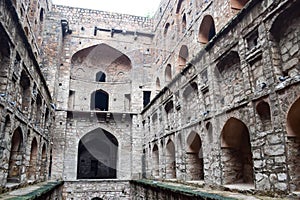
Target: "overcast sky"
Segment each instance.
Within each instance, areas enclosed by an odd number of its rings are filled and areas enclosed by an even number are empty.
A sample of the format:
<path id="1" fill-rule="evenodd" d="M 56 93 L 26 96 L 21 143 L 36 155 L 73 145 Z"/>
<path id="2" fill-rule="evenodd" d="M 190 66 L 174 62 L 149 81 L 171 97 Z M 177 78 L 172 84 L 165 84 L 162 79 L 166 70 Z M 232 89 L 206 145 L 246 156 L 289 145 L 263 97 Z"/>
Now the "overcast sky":
<path id="1" fill-rule="evenodd" d="M 155 13 L 158 8 L 160 0 L 52 0 L 53 4 L 65 5 L 74 7 L 87 8 L 105 11 L 115 12 L 140 16 L 151 16 Z"/>

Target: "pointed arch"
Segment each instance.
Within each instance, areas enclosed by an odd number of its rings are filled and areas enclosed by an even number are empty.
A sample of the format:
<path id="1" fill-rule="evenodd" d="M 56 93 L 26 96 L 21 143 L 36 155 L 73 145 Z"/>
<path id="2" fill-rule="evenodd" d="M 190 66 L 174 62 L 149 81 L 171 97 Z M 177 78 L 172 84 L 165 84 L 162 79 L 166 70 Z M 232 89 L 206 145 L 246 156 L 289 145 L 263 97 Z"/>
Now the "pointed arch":
<path id="1" fill-rule="evenodd" d="M 152 151 L 152 174 L 154 177 L 158 177 L 159 175 L 159 152 L 157 144 L 154 144 Z"/>
<path id="2" fill-rule="evenodd" d="M 223 180 L 224 184 L 248 183 L 252 184 L 254 183 L 253 164 L 251 146 L 250 142 L 250 138 L 248 129 L 244 123 L 236 118 L 232 117 L 225 124 L 222 130 L 221 137 L 222 156 L 223 174 Z M 232 172 L 236 172 L 233 174 Z"/>
<path id="3" fill-rule="evenodd" d="M 157 76 L 156 81 L 156 91 L 160 91 L 161 89 L 161 85 L 160 80 Z"/>
<path id="4" fill-rule="evenodd" d="M 300 117 L 300 98 L 298 98 L 291 106 L 287 114 L 287 125 L 286 123 L 287 135 L 290 137 L 300 137 L 300 123 L 299 125 Z"/>
<path id="5" fill-rule="evenodd" d="M 117 139 L 114 135 L 103 129 L 99 128 L 88 133 L 81 138 L 78 145 L 78 152 L 77 175 L 77 179 L 113 179 L 117 178 L 117 172 L 118 150 L 119 144 Z"/>
<path id="6" fill-rule="evenodd" d="M 27 176 L 29 180 L 36 180 L 37 166 L 38 147 L 38 145 L 36 137 L 34 137 L 31 143 L 30 158 L 28 169 L 28 176 Z"/>
<path id="7" fill-rule="evenodd" d="M 8 171 L 7 182 L 19 183 L 21 180 L 21 167 L 23 163 L 23 152 L 24 154 L 23 134 L 21 129 L 19 126 L 14 132 L 12 136 L 10 154 Z"/>
<path id="8" fill-rule="evenodd" d="M 185 33 L 187 24 L 186 14 L 184 13 L 183 17 L 182 18 L 181 29 L 182 27 L 182 33 Z"/>
<path id="9" fill-rule="evenodd" d="M 198 41 L 203 44 L 205 44 L 209 42 L 215 35 L 216 34 L 215 25 L 213 18 L 211 15 L 205 15 L 200 25 L 198 37 Z"/>
<path id="10" fill-rule="evenodd" d="M 46 180 L 47 172 L 46 173 L 47 163 L 47 148 L 45 142 L 42 147 L 41 165 L 40 176 L 42 180 Z"/>
<path id="11" fill-rule="evenodd" d="M 268 103 L 262 100 L 263 101 L 258 102 L 256 106 L 256 110 L 258 115 L 259 115 L 263 130 L 264 131 L 268 130 L 272 128 L 271 118 L 271 114 L 270 107 Z"/>
<path id="12" fill-rule="evenodd" d="M 176 178 L 176 165 L 175 150 L 175 146 L 172 140 L 170 139 L 169 139 L 166 146 L 166 177 L 167 179 Z"/>
<path id="13" fill-rule="evenodd" d="M 163 32 L 164 36 L 165 37 L 166 37 L 170 26 L 170 23 L 166 23 L 164 29 L 164 34 Z"/>
<path id="14" fill-rule="evenodd" d="M 178 66 L 176 70 L 178 74 L 185 66 L 186 66 L 189 55 L 188 47 L 186 45 L 182 45 L 179 52 L 178 59 Z"/>
<path id="15" fill-rule="evenodd" d="M 27 73 L 23 70 L 21 73 L 20 83 L 20 87 L 21 91 L 20 90 L 21 98 L 21 102 L 22 111 L 26 113 L 27 113 L 30 105 L 31 97 L 30 85 L 31 85 L 29 77 Z"/>
<path id="16" fill-rule="evenodd" d="M 188 179 L 193 180 L 200 180 L 204 179 L 204 170 L 203 163 L 202 146 L 202 142 L 200 137 L 198 133 L 194 131 L 192 131 L 188 136 L 186 142 L 187 145 L 186 154 L 187 171 Z"/>

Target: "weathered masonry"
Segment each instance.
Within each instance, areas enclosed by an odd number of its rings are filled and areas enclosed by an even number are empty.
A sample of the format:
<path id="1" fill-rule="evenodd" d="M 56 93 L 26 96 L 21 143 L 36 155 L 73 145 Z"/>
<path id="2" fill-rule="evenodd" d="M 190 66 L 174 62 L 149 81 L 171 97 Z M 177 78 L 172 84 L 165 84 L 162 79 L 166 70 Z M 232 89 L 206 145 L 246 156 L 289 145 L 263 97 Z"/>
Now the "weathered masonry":
<path id="1" fill-rule="evenodd" d="M 29 199 L 185 199 L 247 199 L 248 195 L 299 198 L 300 192 L 300 79 L 300 0 L 162 0 L 154 17 L 150 18 L 86 9 L 55 5 L 49 0 L 1 0 L 0 7 L 0 198 L 23 197 Z"/>

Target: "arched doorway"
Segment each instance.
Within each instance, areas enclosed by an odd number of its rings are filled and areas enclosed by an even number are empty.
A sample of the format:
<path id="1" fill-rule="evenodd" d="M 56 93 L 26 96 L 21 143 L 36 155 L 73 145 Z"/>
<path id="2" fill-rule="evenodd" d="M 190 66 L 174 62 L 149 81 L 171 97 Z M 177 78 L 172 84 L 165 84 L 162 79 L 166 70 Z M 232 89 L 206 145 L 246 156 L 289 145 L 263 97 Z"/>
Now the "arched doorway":
<path id="1" fill-rule="evenodd" d="M 41 165 L 40 176 L 42 180 L 45 180 L 46 179 L 47 171 L 46 173 L 47 159 L 47 153 L 46 144 L 43 144 L 42 150 Z"/>
<path id="2" fill-rule="evenodd" d="M 15 130 L 12 137 L 11 145 L 11 149 L 10 154 L 8 171 L 7 182 L 19 183 L 21 180 L 21 168 L 23 160 L 22 161 L 23 151 L 23 139 L 22 132 L 20 128 L 19 128 Z"/>
<path id="3" fill-rule="evenodd" d="M 115 136 L 108 132 L 104 130 L 99 128 L 88 133 L 79 141 L 78 150 L 78 154 L 77 177 L 79 179 L 113 179 L 117 178 L 117 164 L 118 148 L 119 144 Z"/>
<path id="4" fill-rule="evenodd" d="M 36 179 L 37 165 L 38 146 L 36 138 L 34 137 L 31 144 L 30 158 L 28 170 L 28 179 L 30 180 L 34 180 Z"/>
<path id="5" fill-rule="evenodd" d="M 187 139 L 186 161 L 187 164 L 186 167 L 187 176 L 189 180 L 202 180 L 204 177 L 203 159 L 202 150 L 202 144 L 200 136 L 196 132 L 192 131 L 189 135 Z"/>
<path id="6" fill-rule="evenodd" d="M 152 151 L 152 173 L 154 177 L 158 177 L 159 175 L 159 155 L 158 146 L 155 144 Z"/>
<path id="7" fill-rule="evenodd" d="M 215 35 L 216 33 L 214 21 L 211 15 L 205 15 L 202 21 L 199 29 L 198 40 L 200 43 L 205 44 L 209 42 Z"/>
<path id="8" fill-rule="evenodd" d="M 175 151 L 175 146 L 172 140 L 171 139 L 167 142 L 166 149 L 166 177 L 167 179 L 176 178 L 176 168 Z"/>
<path id="9" fill-rule="evenodd" d="M 185 68 L 188 58 L 189 54 L 188 49 L 186 45 L 182 45 L 179 52 L 178 61 L 178 66 L 176 70 L 177 74 L 178 73 L 184 68 Z"/>
<path id="10" fill-rule="evenodd" d="M 96 77 L 96 81 L 99 82 L 106 82 L 106 74 L 104 72 L 100 71 L 98 73 L 97 71 Z"/>
<path id="11" fill-rule="evenodd" d="M 109 107 L 109 97 L 108 93 L 102 90 L 98 90 L 94 92 L 93 92 L 91 96 L 91 110 L 97 110 L 104 111 L 108 111 Z"/>
<path id="12" fill-rule="evenodd" d="M 170 64 L 168 64 L 165 69 L 165 82 L 168 83 L 172 80 L 172 68 Z"/>
<path id="13" fill-rule="evenodd" d="M 253 169 L 253 164 L 250 140 L 248 128 L 246 126 L 243 122 L 235 118 L 230 118 L 226 123 L 223 128 L 221 135 L 222 160 L 223 172 L 223 184 L 234 184 L 241 183 L 254 184 Z"/>
<path id="14" fill-rule="evenodd" d="M 290 185 L 291 191 L 300 191 L 300 123 L 299 125 L 300 117 L 300 98 L 298 98 L 292 105 L 289 110 L 287 116 L 287 122 L 286 126 L 287 132 L 287 136 L 288 164 L 290 181 Z"/>

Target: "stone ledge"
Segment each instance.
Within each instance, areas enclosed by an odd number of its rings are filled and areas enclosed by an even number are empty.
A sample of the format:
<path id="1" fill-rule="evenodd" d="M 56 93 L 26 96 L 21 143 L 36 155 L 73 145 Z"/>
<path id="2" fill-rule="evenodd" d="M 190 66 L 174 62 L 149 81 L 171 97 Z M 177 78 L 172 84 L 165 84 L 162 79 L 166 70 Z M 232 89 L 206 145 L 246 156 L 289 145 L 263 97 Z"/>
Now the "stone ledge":
<path id="1" fill-rule="evenodd" d="M 63 185 L 64 182 L 63 181 L 59 181 L 57 182 L 45 182 L 38 184 L 30 186 L 23 188 L 18 189 L 4 194 L 0 195 L 0 199 L 13 200 L 32 200 L 37 199 L 46 194 L 50 192 Z"/>

